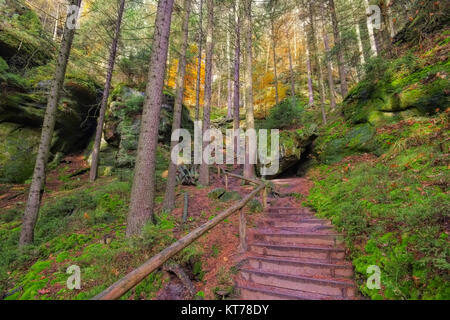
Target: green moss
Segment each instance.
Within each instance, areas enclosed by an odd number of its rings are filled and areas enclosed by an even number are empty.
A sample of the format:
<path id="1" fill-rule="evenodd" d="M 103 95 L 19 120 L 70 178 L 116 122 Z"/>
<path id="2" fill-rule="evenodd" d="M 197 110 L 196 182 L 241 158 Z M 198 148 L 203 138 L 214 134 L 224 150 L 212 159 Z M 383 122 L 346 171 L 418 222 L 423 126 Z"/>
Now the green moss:
<path id="1" fill-rule="evenodd" d="M 16 124 L 4 122 L 0 124 L 0 181 L 16 183 L 22 183 L 30 177 L 34 168 L 35 159 L 39 141 L 39 136 L 38 131 L 34 129 L 24 128 Z"/>
<path id="2" fill-rule="evenodd" d="M 258 213 L 263 211 L 263 207 L 260 201 L 256 199 L 251 199 L 247 205 L 249 208 L 250 212 L 254 213 Z"/>
<path id="3" fill-rule="evenodd" d="M 448 121 L 443 114 L 431 120 L 427 118 L 405 126 L 396 126 L 390 131 L 375 137 L 385 147 L 386 155 L 383 159 L 366 162 L 343 163 L 331 166 L 323 165 L 313 170 L 315 186 L 310 192 L 307 203 L 315 209 L 319 215 L 331 219 L 338 230 L 344 232 L 346 244 L 350 250 L 358 284 L 362 293 L 373 299 L 449 299 L 449 274 L 450 266 L 446 258 L 450 253 L 448 246 L 448 237 L 441 222 L 447 214 L 445 208 L 450 205 L 445 189 L 437 186 L 439 178 L 446 172 L 447 162 L 440 160 L 445 157 L 439 145 L 449 137 L 444 124 Z M 378 265 L 381 270 L 381 290 L 367 289 L 366 282 L 369 275 L 366 268 L 371 265 Z M 369 136 L 370 130 L 359 125 L 359 130 L 348 130 L 343 136 L 347 137 L 351 131 L 357 146 Z M 326 131 L 330 133 L 340 126 L 333 124 Z M 343 137 L 331 141 L 339 140 L 342 147 Z"/>
<path id="4" fill-rule="evenodd" d="M 218 199 L 227 191 L 223 188 L 218 188 L 214 189 L 208 193 L 208 197 L 212 199 Z"/>
<path id="5" fill-rule="evenodd" d="M 238 193 L 240 192 L 234 191 L 228 191 L 224 193 L 220 196 L 219 200 L 222 202 L 234 201 L 242 199 L 242 196 Z"/>

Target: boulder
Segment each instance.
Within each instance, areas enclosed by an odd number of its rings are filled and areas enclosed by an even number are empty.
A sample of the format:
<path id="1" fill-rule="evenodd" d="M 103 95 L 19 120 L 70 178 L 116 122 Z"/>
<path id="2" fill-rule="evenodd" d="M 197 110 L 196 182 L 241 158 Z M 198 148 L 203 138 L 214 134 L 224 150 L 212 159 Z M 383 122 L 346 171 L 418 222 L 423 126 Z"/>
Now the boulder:
<path id="1" fill-rule="evenodd" d="M 23 183 L 30 177 L 33 171 L 36 157 L 36 153 L 39 145 L 40 131 L 35 128 L 30 128 L 24 127 L 19 124 L 7 122 L 0 123 L 0 182 L 17 183 Z"/>
<path id="2" fill-rule="evenodd" d="M 104 138 L 109 145 L 117 148 L 116 167 L 127 168 L 134 167 L 140 129 L 142 109 L 145 97 L 145 94 L 123 85 L 118 85 L 114 90 L 111 96 L 112 101 L 106 114 L 104 130 Z M 172 129 L 174 98 L 171 94 L 166 92 L 163 96 L 163 101 L 161 109 L 158 141 L 166 145 L 170 145 L 170 141 Z M 190 118 L 188 109 L 183 106 L 182 113 L 182 128 L 193 131 L 193 123 Z"/>

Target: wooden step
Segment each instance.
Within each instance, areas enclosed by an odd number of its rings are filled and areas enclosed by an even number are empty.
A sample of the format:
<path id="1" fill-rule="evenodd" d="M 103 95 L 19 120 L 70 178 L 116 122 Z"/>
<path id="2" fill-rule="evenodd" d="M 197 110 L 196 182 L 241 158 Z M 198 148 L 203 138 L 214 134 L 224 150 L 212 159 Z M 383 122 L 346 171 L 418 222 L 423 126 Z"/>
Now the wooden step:
<path id="1" fill-rule="evenodd" d="M 315 219 L 295 219 L 291 220 L 281 219 L 269 219 L 271 218 L 263 220 L 263 224 L 265 225 L 278 228 L 293 228 L 310 227 L 314 228 L 315 227 L 323 227 L 332 228 L 332 226 L 330 222 L 325 220 Z"/>
<path id="2" fill-rule="evenodd" d="M 292 275 L 281 273 L 269 272 L 248 268 L 242 268 L 240 274 L 243 279 L 249 282 L 253 282 L 262 285 L 288 289 L 297 290 L 343 298 L 351 298 L 355 296 L 355 287 L 352 281 L 334 280 L 308 277 L 296 275 Z"/>
<path id="3" fill-rule="evenodd" d="M 308 213 L 308 214 L 297 213 L 293 212 L 285 213 L 268 212 L 266 217 L 277 219 L 285 219 L 289 220 L 298 219 L 310 218 L 311 219 L 315 217 L 313 214 Z"/>
<path id="4" fill-rule="evenodd" d="M 249 245 L 249 251 L 257 254 L 262 255 L 284 257 L 290 257 L 305 258 L 318 259 L 330 261 L 338 259 L 343 259 L 345 255 L 344 249 L 340 248 L 321 246 L 292 245 L 288 244 L 273 244 L 265 242 L 250 242 Z"/>
<path id="5" fill-rule="evenodd" d="M 345 263 L 330 263 L 325 260 L 305 259 L 282 257 L 258 256 L 251 256 L 247 258 L 247 264 L 250 268 L 270 272 L 279 272 L 292 275 L 315 276 L 325 276 L 333 278 L 352 278 L 353 272 L 351 264 Z"/>
<path id="6" fill-rule="evenodd" d="M 278 232 L 257 232 L 253 234 L 253 238 L 258 241 L 263 242 L 276 243 L 281 244 L 285 244 L 289 243 L 292 244 L 315 245 L 337 246 L 343 244 L 343 237 L 338 234 L 314 233 L 299 233 L 284 231 L 280 231 Z"/>
<path id="7" fill-rule="evenodd" d="M 250 283 L 242 280 L 237 280 L 236 286 L 239 290 L 241 295 L 241 299 L 246 300 L 330 300 L 341 299 L 343 298 L 314 293 L 288 289 L 275 287 L 271 286 L 259 285 L 254 283 Z"/>

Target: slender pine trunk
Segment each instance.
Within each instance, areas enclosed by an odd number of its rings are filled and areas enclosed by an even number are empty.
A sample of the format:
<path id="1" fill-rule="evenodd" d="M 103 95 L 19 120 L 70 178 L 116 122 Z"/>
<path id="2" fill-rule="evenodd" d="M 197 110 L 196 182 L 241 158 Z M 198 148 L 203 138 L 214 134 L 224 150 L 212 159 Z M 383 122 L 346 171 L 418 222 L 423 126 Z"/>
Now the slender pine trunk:
<path id="1" fill-rule="evenodd" d="M 288 49 L 289 67 L 290 72 L 291 88 L 291 96 L 293 100 L 294 104 L 295 102 L 295 77 L 293 67 L 292 56 L 291 51 L 290 44 L 288 44 Z"/>
<path id="2" fill-rule="evenodd" d="M 340 34 L 339 25 L 336 12 L 334 0 L 329 0 L 330 9 L 332 21 L 335 44 L 338 47 L 337 54 L 338 67 L 340 79 L 341 94 L 343 99 L 344 99 L 348 92 L 348 87 L 346 77 L 346 71 L 344 58 L 343 51 L 343 47 L 342 47 Z"/>
<path id="3" fill-rule="evenodd" d="M 184 85 L 186 70 L 186 55 L 188 44 L 189 22 L 191 7 L 191 0 L 184 0 L 183 3 L 184 14 L 182 28 L 182 43 L 179 58 L 176 82 L 176 89 L 174 106 L 173 117 L 172 132 L 173 132 L 181 127 L 181 119 L 182 107 L 184 92 Z M 168 175 L 166 187 L 165 201 L 164 208 L 172 212 L 175 206 L 175 196 L 177 164 L 170 160 L 169 164 Z M 171 141 L 171 152 L 178 142 Z"/>
<path id="4" fill-rule="evenodd" d="M 275 94 L 275 98 L 276 104 L 279 104 L 278 82 L 277 66 L 276 53 L 276 42 L 274 28 L 274 24 L 273 17 L 271 21 L 271 25 L 272 45 L 272 52 L 274 68 L 274 80 Z"/>
<path id="5" fill-rule="evenodd" d="M 319 59 L 317 45 L 316 33 L 315 26 L 314 13 L 314 9 L 312 4 L 310 1 L 309 6 L 309 10 L 310 26 L 311 32 L 312 48 L 314 61 L 318 71 L 318 81 L 320 100 L 321 108 L 323 123 L 326 124 L 327 120 L 326 121 L 325 102 L 324 82 L 323 80 L 322 67 Z"/>
<path id="6" fill-rule="evenodd" d="M 141 120 L 140 133 L 134 175 L 126 233 L 127 237 L 139 234 L 147 221 L 154 221 L 155 170 L 159 123 L 165 74 L 172 14 L 174 0 L 159 0 L 157 8 L 154 33 L 149 68 L 148 81 L 146 91 L 146 97 L 143 108 L 143 112 Z"/>
<path id="7" fill-rule="evenodd" d="M 210 114 L 212 95 L 212 66 L 213 46 L 214 18 L 214 7 L 213 0 L 208 0 L 206 1 L 208 16 L 207 23 L 206 46 L 206 55 L 205 59 L 206 64 L 205 77 L 205 102 L 204 106 L 203 127 L 203 135 L 210 127 Z M 209 166 L 203 159 L 200 167 L 199 180 L 200 184 L 205 186 L 209 184 Z M 204 151 L 209 142 L 205 141 L 203 143 L 203 149 Z"/>
<path id="8" fill-rule="evenodd" d="M 366 18 L 368 31 L 369 37 L 370 46 L 371 50 L 371 56 L 378 56 L 378 52 L 376 42 L 374 33 L 374 29 L 371 21 L 369 17 L 370 12 L 369 9 L 369 4 L 368 0 L 364 0 L 364 4 L 366 9 L 366 13 L 367 17 Z"/>
<path id="9" fill-rule="evenodd" d="M 335 90 L 335 86 L 333 77 L 332 62 L 330 56 L 330 51 L 328 34 L 326 30 L 325 23 L 323 26 L 323 33 L 324 45 L 326 57 L 327 70 L 328 78 L 328 83 L 330 95 L 330 105 L 333 110 L 336 107 Z"/>
<path id="10" fill-rule="evenodd" d="M 57 61 L 55 72 L 49 94 L 41 135 L 40 142 L 31 184 L 26 207 L 24 214 L 23 219 L 19 242 L 19 246 L 23 246 L 32 243 L 34 238 L 34 230 L 38 217 L 41 199 L 44 191 L 46 176 L 46 169 L 49 156 L 56 118 L 57 109 L 60 93 L 63 87 L 64 80 L 68 61 L 73 40 L 76 31 L 75 28 L 65 28 Z M 68 4 L 78 6 L 80 9 L 81 4 L 81 0 L 71 0 Z M 69 21 L 72 17 L 69 13 L 65 22 L 74 26 L 74 21 Z"/>
<path id="11" fill-rule="evenodd" d="M 234 14 L 235 12 L 235 34 L 236 40 L 235 44 L 234 67 L 234 110 L 233 114 L 234 120 L 233 124 L 234 130 L 239 130 L 240 114 L 240 29 L 239 0 L 236 0 L 235 3 Z"/>
<path id="12" fill-rule="evenodd" d="M 245 0 L 244 5 L 246 48 L 245 52 L 246 60 L 245 70 L 246 78 L 245 86 L 246 102 L 246 130 L 254 129 L 253 91 L 253 63 L 252 40 L 252 21 L 251 0 Z M 244 167 L 244 177 L 251 178 L 255 178 L 255 171 L 254 164 L 250 164 L 250 159 L 255 159 L 255 154 L 253 154 L 253 146 L 250 146 L 248 136 L 246 136 L 245 162 Z"/>
<path id="13" fill-rule="evenodd" d="M 233 115 L 232 91 L 231 67 L 231 60 L 230 39 L 230 33 L 231 32 L 227 31 L 227 52 L 226 50 L 227 58 L 227 119 L 232 119 Z"/>
<path id="14" fill-rule="evenodd" d="M 363 66 L 365 63 L 365 59 L 364 54 L 362 41 L 361 36 L 360 27 L 358 21 L 355 21 L 355 27 L 357 38 L 360 61 L 361 66 Z"/>
<path id="15" fill-rule="evenodd" d="M 57 10 L 55 22 L 53 33 L 53 41 L 56 41 L 57 35 L 58 25 L 60 17 L 60 5 L 58 2 L 57 6 Z"/>
<path id="16" fill-rule="evenodd" d="M 311 61 L 308 38 L 306 30 L 304 28 L 305 38 L 305 42 L 306 58 L 307 76 L 308 92 L 309 102 L 308 102 L 310 106 L 314 105 L 314 96 L 312 82 L 312 74 Z"/>
<path id="17" fill-rule="evenodd" d="M 90 181 L 94 181 L 97 179 L 98 171 L 99 154 L 100 150 L 105 114 L 109 95 L 111 86 L 111 82 L 116 58 L 118 41 L 119 39 L 122 20 L 125 4 L 125 0 L 121 0 L 118 11 L 114 36 L 111 46 L 110 51 L 106 81 L 103 93 L 97 124 L 95 139 L 92 154 L 90 173 Z"/>
<path id="18" fill-rule="evenodd" d="M 198 121 L 200 120 L 200 97 L 201 89 L 200 91 L 201 79 L 201 75 L 202 57 L 202 53 L 203 31 L 203 26 L 202 22 L 203 14 L 203 0 L 200 0 L 199 9 L 199 20 L 198 43 L 198 54 L 197 67 L 196 90 L 196 95 L 195 116 L 195 120 Z"/>

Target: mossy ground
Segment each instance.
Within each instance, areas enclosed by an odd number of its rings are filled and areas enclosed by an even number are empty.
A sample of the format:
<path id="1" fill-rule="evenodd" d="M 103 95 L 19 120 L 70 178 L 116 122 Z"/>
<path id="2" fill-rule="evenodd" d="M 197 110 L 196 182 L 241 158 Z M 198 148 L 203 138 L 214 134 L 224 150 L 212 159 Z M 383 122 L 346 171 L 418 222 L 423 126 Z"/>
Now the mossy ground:
<path id="1" fill-rule="evenodd" d="M 449 130 L 447 113 L 432 117 L 411 119 L 378 128 L 377 139 L 389 147 L 380 157 L 369 155 L 347 157 L 333 165 L 322 164 L 308 172 L 316 184 L 306 202 L 317 211 L 319 216 L 330 218 L 336 227 L 345 234 L 347 246 L 350 250 L 350 255 L 356 270 L 358 283 L 362 293 L 374 299 L 450 299 L 449 231 L 450 202 L 448 195 L 448 187 L 450 179 L 448 151 L 450 146 L 448 142 Z M 367 267 L 371 265 L 378 265 L 381 270 L 382 290 L 369 290 L 366 285 L 368 276 Z"/>

